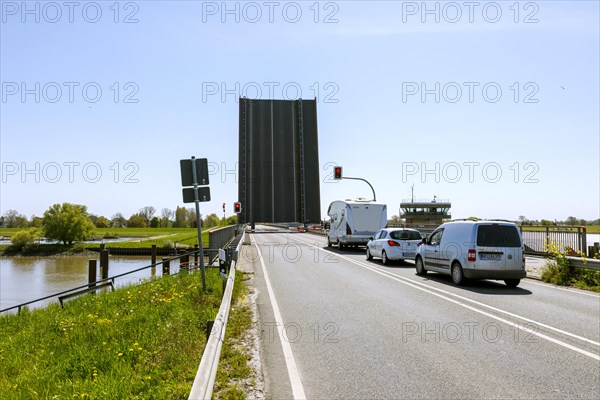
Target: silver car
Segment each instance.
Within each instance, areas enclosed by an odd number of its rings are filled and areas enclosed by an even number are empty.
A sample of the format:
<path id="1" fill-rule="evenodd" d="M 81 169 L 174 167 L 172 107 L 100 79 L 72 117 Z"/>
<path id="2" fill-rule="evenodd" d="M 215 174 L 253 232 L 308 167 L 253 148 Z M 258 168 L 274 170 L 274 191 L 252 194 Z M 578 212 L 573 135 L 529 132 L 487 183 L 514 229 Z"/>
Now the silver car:
<path id="1" fill-rule="evenodd" d="M 375 257 L 380 257 L 383 264 L 387 264 L 392 260 L 414 259 L 416 254 L 418 245 L 422 240 L 422 236 L 419 230 L 402 228 L 386 228 L 377 231 L 368 243 L 366 249 L 366 257 L 368 261 Z"/>

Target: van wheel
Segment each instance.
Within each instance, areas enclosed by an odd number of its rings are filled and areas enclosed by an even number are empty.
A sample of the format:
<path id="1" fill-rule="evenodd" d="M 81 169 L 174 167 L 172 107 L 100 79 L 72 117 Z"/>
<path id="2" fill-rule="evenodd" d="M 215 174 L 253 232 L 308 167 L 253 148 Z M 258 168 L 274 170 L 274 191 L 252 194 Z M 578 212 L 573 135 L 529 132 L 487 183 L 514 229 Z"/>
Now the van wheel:
<path id="1" fill-rule="evenodd" d="M 338 244 L 338 249 L 341 250 L 345 247 L 344 246 L 338 239 L 337 246 Z"/>
<path id="2" fill-rule="evenodd" d="M 520 279 L 505 279 L 504 281 L 506 285 L 507 286 L 513 288 L 518 286 L 520 282 Z"/>
<path id="3" fill-rule="evenodd" d="M 382 254 L 382 262 L 384 265 L 388 265 L 390 261 L 387 256 L 385 251 L 383 249 Z"/>
<path id="4" fill-rule="evenodd" d="M 370 252 L 369 248 L 367 246 L 366 253 L 366 259 L 368 260 L 372 260 L 373 258 L 373 257 Z"/>
<path id="5" fill-rule="evenodd" d="M 330 240 L 329 239 L 328 237 L 327 242 L 327 247 L 332 247 L 332 244 Z"/>
<path id="6" fill-rule="evenodd" d="M 459 286 L 463 284 L 465 279 L 463 271 L 461 265 L 458 263 L 456 263 L 452 265 L 452 280 L 455 285 Z"/>
<path id="7" fill-rule="evenodd" d="M 415 262 L 416 270 L 417 275 L 423 276 L 427 274 L 427 270 L 424 267 L 423 262 L 421 257 L 418 257 Z"/>

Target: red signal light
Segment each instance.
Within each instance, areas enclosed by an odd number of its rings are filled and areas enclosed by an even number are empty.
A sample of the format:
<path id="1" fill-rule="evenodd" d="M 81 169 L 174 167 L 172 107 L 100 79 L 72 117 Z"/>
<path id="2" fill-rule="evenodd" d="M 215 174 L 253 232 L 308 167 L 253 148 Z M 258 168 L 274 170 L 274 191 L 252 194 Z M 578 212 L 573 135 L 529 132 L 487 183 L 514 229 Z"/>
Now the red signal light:
<path id="1" fill-rule="evenodd" d="M 341 166 L 338 166 L 334 167 L 334 179 L 342 179 L 342 168 Z"/>
<path id="2" fill-rule="evenodd" d="M 241 203 L 239 202 L 235 202 L 234 205 L 234 212 L 236 213 L 240 213 L 241 211 Z"/>

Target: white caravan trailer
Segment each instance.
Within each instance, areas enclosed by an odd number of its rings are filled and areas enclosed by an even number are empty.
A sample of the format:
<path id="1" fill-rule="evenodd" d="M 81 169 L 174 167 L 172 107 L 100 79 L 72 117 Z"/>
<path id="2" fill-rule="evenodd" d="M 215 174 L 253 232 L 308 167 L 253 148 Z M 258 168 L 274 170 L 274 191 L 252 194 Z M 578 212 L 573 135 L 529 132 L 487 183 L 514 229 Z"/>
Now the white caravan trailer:
<path id="1" fill-rule="evenodd" d="M 333 201 L 328 208 L 328 215 L 330 218 L 330 227 L 327 233 L 328 237 L 328 247 L 335 243 L 340 249 L 346 246 L 351 246 L 366 245 L 375 232 L 383 228 L 387 225 L 387 206 L 384 204 L 380 204 L 364 200 Z"/>

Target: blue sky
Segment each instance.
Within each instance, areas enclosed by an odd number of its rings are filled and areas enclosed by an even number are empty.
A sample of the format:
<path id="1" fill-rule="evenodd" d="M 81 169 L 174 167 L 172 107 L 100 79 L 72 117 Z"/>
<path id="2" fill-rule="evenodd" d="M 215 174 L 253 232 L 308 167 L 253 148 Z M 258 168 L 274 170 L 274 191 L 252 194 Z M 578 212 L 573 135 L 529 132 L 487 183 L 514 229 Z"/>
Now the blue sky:
<path id="1" fill-rule="evenodd" d="M 397 214 L 400 201 L 410 197 L 412 184 L 417 199 L 451 199 L 453 217 L 564 219 L 570 215 L 591 220 L 600 217 L 600 160 L 599 3 L 595 1 L 479 2 L 202 2 L 198 1 L 72 2 L 1 2 L 0 98 L 1 214 L 12 208 L 28 216 L 42 214 L 51 204 L 69 202 L 88 205 L 89 212 L 109 217 L 119 211 L 127 216 L 148 205 L 161 209 L 182 206 L 179 160 L 191 157 L 209 158 L 212 202 L 201 203 L 201 213 L 222 215 L 222 202 L 230 216 L 237 193 L 238 96 L 284 99 L 317 97 L 322 216 L 332 200 L 371 196 L 369 187 L 362 182 L 331 180 L 332 165 L 343 165 L 345 175 L 369 179 L 390 215 Z"/>

